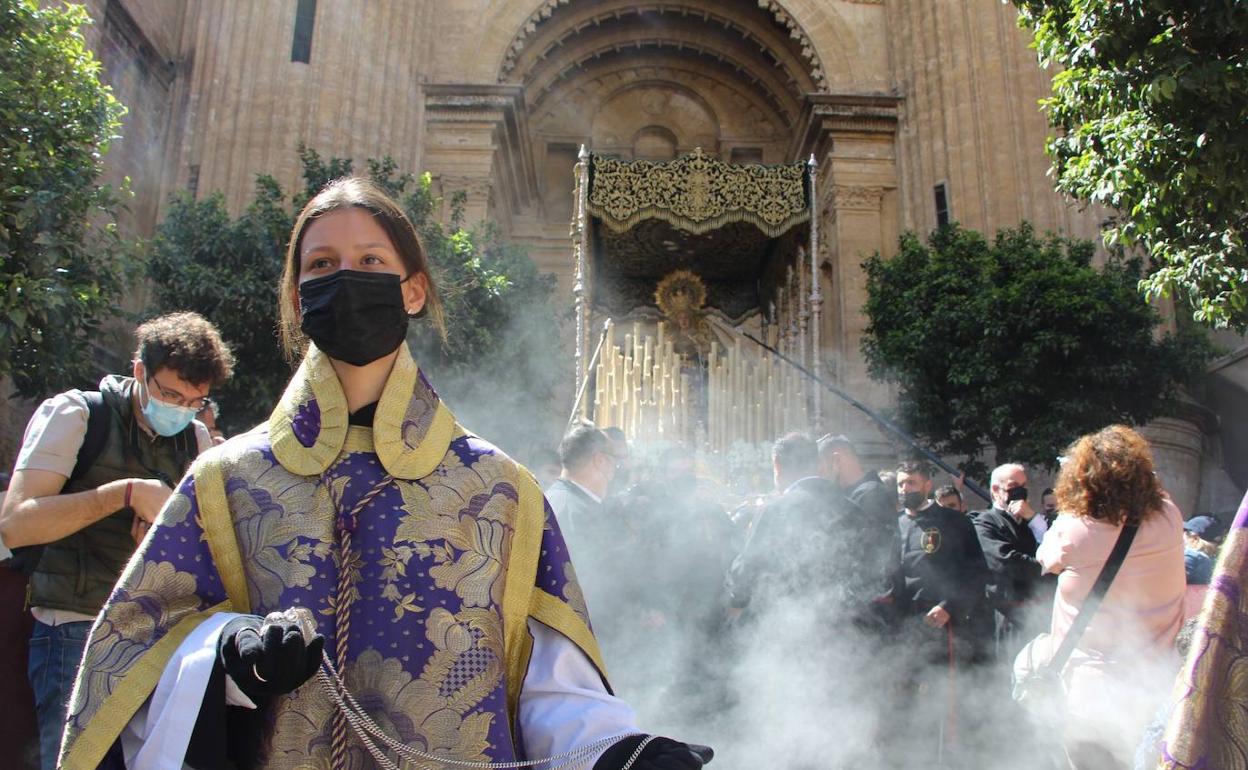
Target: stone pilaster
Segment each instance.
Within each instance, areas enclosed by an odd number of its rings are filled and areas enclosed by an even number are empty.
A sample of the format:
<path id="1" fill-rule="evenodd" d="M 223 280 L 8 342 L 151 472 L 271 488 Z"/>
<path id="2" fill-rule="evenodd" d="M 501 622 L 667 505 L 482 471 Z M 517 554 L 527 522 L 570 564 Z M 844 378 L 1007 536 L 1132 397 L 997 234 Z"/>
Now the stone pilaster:
<path id="1" fill-rule="evenodd" d="M 865 276 L 860 263 L 877 251 L 890 255 L 896 245 L 896 133 L 898 100 L 894 97 L 822 94 L 809 97 L 791 154 L 800 157 L 813 156 L 817 165 L 816 210 L 819 235 L 818 271 L 823 304 L 819 366 L 824 375 L 865 403 L 878 406 L 891 402 L 890 389 L 870 379 L 859 343 L 867 322 L 862 310 L 866 300 Z M 825 425 L 834 432 L 843 432 L 885 451 L 881 435 L 869 419 L 830 396 L 824 401 Z"/>
<path id="2" fill-rule="evenodd" d="M 537 186 L 528 133 L 523 87 L 509 84 L 431 84 L 425 87 L 425 170 L 432 174 L 443 195 L 447 197 L 461 191 L 466 194 L 465 218 L 468 223 L 492 219 L 508 231 L 514 217 L 531 211 L 537 204 Z"/>

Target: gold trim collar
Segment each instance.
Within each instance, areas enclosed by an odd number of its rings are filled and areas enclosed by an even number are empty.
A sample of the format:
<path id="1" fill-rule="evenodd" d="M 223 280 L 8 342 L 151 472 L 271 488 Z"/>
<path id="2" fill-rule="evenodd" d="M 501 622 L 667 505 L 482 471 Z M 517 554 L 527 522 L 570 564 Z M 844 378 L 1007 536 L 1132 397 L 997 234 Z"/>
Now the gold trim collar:
<path id="1" fill-rule="evenodd" d="M 267 423 L 274 454 L 281 465 L 292 473 L 308 476 L 322 474 L 347 446 L 348 414 L 345 396 L 328 358 L 312 344 Z M 402 345 L 377 407 L 372 430 L 373 447 L 387 472 L 396 478 L 419 479 L 431 473 L 443 460 L 454 434 L 455 424 L 453 416 L 421 374 L 406 345 Z"/>

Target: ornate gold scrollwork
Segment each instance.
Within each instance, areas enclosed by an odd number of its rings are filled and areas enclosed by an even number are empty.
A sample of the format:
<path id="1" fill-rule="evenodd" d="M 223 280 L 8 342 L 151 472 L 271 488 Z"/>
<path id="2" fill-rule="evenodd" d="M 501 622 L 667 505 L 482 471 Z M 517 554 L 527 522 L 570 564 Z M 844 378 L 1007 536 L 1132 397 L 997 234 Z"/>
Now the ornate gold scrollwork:
<path id="1" fill-rule="evenodd" d="M 614 232 L 621 232 L 646 219 L 660 219 L 688 232 L 701 234 L 733 222 L 750 222 L 770 237 L 778 237 L 795 225 L 809 220 L 805 183 L 805 165 L 801 163 L 764 166 L 760 164 L 734 165 L 704 154 L 699 147 L 691 154 L 666 162 L 628 161 L 593 155 L 588 210 Z"/>

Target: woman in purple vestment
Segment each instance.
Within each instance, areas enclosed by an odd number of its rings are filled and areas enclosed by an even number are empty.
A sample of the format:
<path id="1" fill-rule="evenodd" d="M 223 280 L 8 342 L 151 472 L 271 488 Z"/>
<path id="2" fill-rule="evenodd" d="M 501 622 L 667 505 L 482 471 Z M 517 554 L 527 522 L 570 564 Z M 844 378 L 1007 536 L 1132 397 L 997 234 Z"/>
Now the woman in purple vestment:
<path id="1" fill-rule="evenodd" d="M 292 233 L 279 292 L 282 344 L 302 363 L 267 423 L 203 455 L 173 495 L 95 622 L 70 706 L 61 759 L 64 767 L 156 767 L 368 768 L 459 761 L 501 763 L 561 756 L 597 770 L 695 770 L 710 759 L 710 750 L 640 733 L 628 706 L 613 696 L 560 530 L 531 475 L 495 447 L 460 428 L 403 345 L 410 317 L 423 317 L 442 328 L 441 307 L 416 232 L 396 204 L 366 180 L 346 179 L 331 183 L 305 206 Z"/>

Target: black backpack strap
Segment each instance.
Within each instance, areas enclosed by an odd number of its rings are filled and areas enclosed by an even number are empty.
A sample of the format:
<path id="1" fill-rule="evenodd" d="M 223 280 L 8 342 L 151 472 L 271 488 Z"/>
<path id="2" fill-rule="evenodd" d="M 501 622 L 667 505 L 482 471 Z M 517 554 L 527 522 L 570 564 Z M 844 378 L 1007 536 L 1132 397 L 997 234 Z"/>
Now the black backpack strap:
<path id="1" fill-rule="evenodd" d="M 99 391 L 87 391 L 81 393 L 88 407 L 87 428 L 73 469 L 66 483 L 77 480 L 85 475 L 98 459 L 103 450 L 111 431 L 111 422 L 110 410 Z M 11 557 L 3 562 L 4 566 L 11 570 L 28 576 L 36 570 L 45 548 L 43 544 L 14 548 Z"/>
<path id="2" fill-rule="evenodd" d="M 98 459 L 108 441 L 112 422 L 109 408 L 100 391 L 88 391 L 82 393 L 88 408 L 88 420 L 86 432 L 77 456 L 76 463 L 68 479 L 71 482 L 82 478 Z"/>

